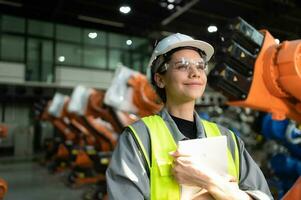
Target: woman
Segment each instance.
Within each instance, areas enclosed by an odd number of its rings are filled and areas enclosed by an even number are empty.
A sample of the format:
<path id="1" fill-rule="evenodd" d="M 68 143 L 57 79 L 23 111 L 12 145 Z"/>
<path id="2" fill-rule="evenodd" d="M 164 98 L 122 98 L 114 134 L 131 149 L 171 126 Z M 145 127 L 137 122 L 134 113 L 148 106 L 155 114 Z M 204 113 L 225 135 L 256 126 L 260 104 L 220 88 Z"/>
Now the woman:
<path id="1" fill-rule="evenodd" d="M 181 199 L 181 184 L 196 186 L 204 189 L 193 199 L 240 199 L 273 199 L 271 195 L 264 177 L 259 168 L 244 148 L 243 142 L 227 129 L 213 123 L 200 119 L 194 110 L 195 100 L 203 95 L 207 80 L 205 71 L 208 63 L 214 51 L 212 46 L 204 41 L 196 40 L 186 35 L 177 33 L 169 36 L 160 41 L 156 47 L 149 63 L 151 82 L 164 103 L 164 108 L 156 115 L 144 118 L 125 129 L 113 154 L 111 162 L 106 174 L 108 187 L 109 199 Z M 223 135 L 227 136 L 228 176 L 222 176 L 202 166 L 200 162 L 196 161 L 190 156 L 182 154 L 177 148 L 177 143 L 182 140 L 218 136 Z"/>

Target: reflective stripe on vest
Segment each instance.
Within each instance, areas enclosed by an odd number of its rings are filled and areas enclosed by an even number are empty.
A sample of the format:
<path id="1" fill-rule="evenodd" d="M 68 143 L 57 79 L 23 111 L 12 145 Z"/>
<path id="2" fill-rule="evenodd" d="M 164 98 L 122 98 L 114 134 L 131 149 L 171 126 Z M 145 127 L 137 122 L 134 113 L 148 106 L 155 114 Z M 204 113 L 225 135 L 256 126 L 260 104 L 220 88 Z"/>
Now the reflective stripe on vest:
<path id="1" fill-rule="evenodd" d="M 142 118 L 142 120 L 146 126 L 149 130 L 151 143 L 151 160 L 152 165 L 150 167 L 150 161 L 147 153 L 138 135 L 133 127 L 129 126 L 133 133 L 135 138 L 138 143 L 147 162 L 147 164 L 150 170 L 150 195 L 152 200 L 156 200 L 160 199 L 165 200 L 180 200 L 180 189 L 179 185 L 172 176 L 171 171 L 173 158 L 168 153 L 177 150 L 177 146 L 172 135 L 169 130 L 164 121 L 159 115 L 150 116 Z M 235 144 L 235 154 L 234 160 L 228 146 L 227 150 L 228 164 L 228 173 L 233 176 L 239 181 L 239 158 L 238 149 L 235 137 L 231 131 L 232 138 Z M 203 120 L 201 120 L 207 137 L 213 137 L 222 135 L 218 128 L 216 124 Z"/>

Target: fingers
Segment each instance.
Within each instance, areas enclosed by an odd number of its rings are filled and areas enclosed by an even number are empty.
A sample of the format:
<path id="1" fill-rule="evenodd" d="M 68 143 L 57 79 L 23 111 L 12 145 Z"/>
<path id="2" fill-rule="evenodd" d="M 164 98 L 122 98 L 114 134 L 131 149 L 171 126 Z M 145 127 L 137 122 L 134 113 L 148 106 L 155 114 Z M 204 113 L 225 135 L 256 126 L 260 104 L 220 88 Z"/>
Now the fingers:
<path id="1" fill-rule="evenodd" d="M 174 162 L 181 164 L 185 163 L 187 160 L 185 157 L 178 157 L 174 159 Z"/>
<path id="2" fill-rule="evenodd" d="M 193 198 L 193 200 L 214 200 L 214 199 L 208 191 L 204 190 L 206 192 L 204 192 Z"/>
<path id="3" fill-rule="evenodd" d="M 175 158 L 176 156 L 177 158 L 179 153 L 176 151 L 171 151 L 173 152 L 169 152 L 169 155 Z"/>
<path id="4" fill-rule="evenodd" d="M 191 156 L 180 151 L 178 150 L 180 149 L 175 150 L 177 151 L 169 152 L 169 156 L 170 155 L 175 158 L 180 157 L 187 157 Z"/>
<path id="5" fill-rule="evenodd" d="M 236 177 L 232 176 L 228 174 L 223 177 L 227 180 L 225 181 L 232 182 L 238 182 Z"/>

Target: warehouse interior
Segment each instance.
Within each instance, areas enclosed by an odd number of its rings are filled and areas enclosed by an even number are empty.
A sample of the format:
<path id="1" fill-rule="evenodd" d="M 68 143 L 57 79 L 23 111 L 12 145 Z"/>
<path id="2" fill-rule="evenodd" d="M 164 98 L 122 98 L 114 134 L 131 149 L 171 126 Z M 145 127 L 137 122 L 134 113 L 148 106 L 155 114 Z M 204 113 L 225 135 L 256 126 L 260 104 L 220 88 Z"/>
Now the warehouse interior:
<path id="1" fill-rule="evenodd" d="M 76 0 L 68 1 L 60 0 L 46 1 L 0 0 L 0 183 L 0 198 L 9 200 L 68 199 L 78 200 L 107 199 L 105 172 L 119 137 L 125 127 L 141 118 L 158 112 L 162 105 L 147 78 L 147 68 L 153 49 L 159 40 L 174 33 L 182 33 L 210 43 L 215 48 L 215 54 L 208 64 L 208 83 L 203 96 L 196 101 L 196 112 L 203 118 L 227 127 L 243 140 L 246 148 L 264 174 L 274 199 L 299 199 L 301 184 L 301 97 L 299 92 L 301 88 L 301 1 L 295 0 L 210 0 L 141 0 L 137 1 L 121 0 Z"/>

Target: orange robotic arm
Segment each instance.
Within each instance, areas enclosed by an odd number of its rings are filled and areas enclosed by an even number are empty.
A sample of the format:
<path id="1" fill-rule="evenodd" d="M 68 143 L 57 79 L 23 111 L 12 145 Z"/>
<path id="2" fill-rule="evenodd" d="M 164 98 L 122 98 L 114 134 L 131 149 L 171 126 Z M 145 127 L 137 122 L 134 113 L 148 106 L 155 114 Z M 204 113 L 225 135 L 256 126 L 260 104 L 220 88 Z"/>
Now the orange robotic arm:
<path id="1" fill-rule="evenodd" d="M 300 123 L 301 121 L 301 40 L 287 41 L 277 44 L 274 38 L 268 31 L 264 30 L 259 32 L 240 18 L 238 18 L 228 26 L 228 30 L 226 34 L 222 39 L 222 43 L 216 56 L 217 64 L 210 73 L 208 79 L 209 84 L 215 89 L 222 92 L 229 99 L 228 104 L 235 106 L 247 107 L 271 113 L 274 120 L 281 120 L 288 118 L 292 119 Z M 301 177 L 296 183 L 289 192 L 285 195 L 284 200 L 299 199 L 301 198 L 300 186 L 301 182 Z"/>
<path id="2" fill-rule="evenodd" d="M 148 116 L 152 114 L 156 114 L 161 109 L 163 105 L 160 101 L 158 96 L 150 84 L 145 76 L 141 74 L 135 74 L 137 75 L 132 75 L 128 81 L 128 84 L 132 87 L 133 87 L 134 92 L 133 93 L 133 101 L 134 105 L 138 108 L 138 110 L 137 114 L 141 117 L 143 117 Z"/>
<path id="3" fill-rule="evenodd" d="M 4 138 L 7 137 L 8 132 L 8 128 L 4 125 L 0 125 L 0 138 Z"/>
<path id="4" fill-rule="evenodd" d="M 229 99 L 228 104 L 236 106 L 247 107 L 271 113 L 274 120 L 281 120 L 289 118 L 301 123 L 301 40 L 287 41 L 277 44 L 271 34 L 265 30 L 259 32 L 240 18 L 233 23 L 229 26 L 231 31 L 229 31 L 222 44 L 219 53 L 217 53 L 217 64 L 214 69 L 210 72 L 209 79 L 209 84 L 214 88 L 224 93 Z"/>
<path id="5" fill-rule="evenodd" d="M 4 198 L 5 194 L 6 193 L 8 189 L 6 181 L 0 178 L 0 200 L 2 200 Z"/>
<path id="6" fill-rule="evenodd" d="M 4 198 L 4 196 L 6 193 L 8 189 L 8 187 L 6 181 L 0 178 L 0 200 Z M 1 138 L 7 137 L 8 131 L 7 127 L 3 125 L 0 125 L 0 140 L 1 142 Z"/>

